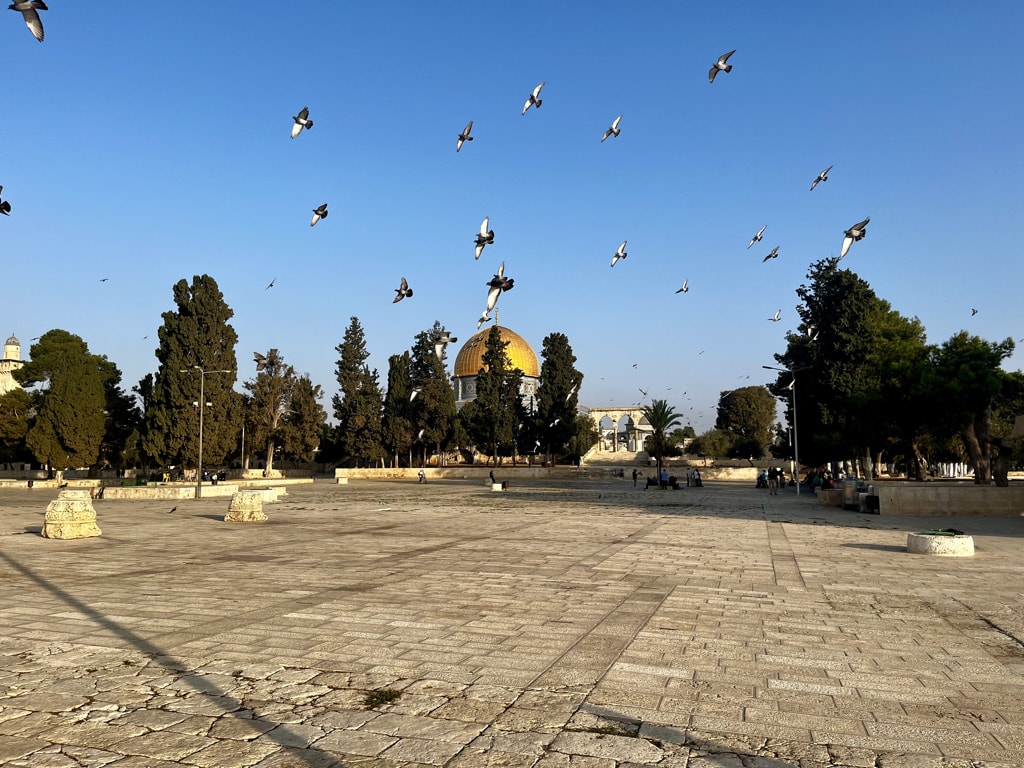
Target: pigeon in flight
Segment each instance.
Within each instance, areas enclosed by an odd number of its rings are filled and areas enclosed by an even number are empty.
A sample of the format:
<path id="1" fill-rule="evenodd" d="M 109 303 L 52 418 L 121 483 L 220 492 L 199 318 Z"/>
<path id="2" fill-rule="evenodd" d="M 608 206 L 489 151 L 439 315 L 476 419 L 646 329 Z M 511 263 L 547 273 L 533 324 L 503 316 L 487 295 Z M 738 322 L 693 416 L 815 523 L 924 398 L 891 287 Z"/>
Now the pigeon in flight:
<path id="1" fill-rule="evenodd" d="M 816 178 L 812 183 L 810 189 L 812 192 L 819 183 L 824 182 L 828 180 L 828 174 L 833 166 L 829 166 L 829 167 L 822 171 Z"/>
<path id="2" fill-rule="evenodd" d="M 727 72 L 725 73 L 731 72 L 733 66 L 726 63 L 729 58 L 736 52 L 733 50 L 720 56 L 716 63 L 711 68 L 709 72 L 709 83 L 713 83 L 718 73 L 722 71 Z"/>
<path id="3" fill-rule="evenodd" d="M 972 316 L 975 316 L 977 313 L 978 315 L 978 309 L 974 308 L 972 308 L 971 313 Z"/>
<path id="4" fill-rule="evenodd" d="M 628 253 L 624 250 L 628 241 L 623 241 L 620 245 L 617 250 L 614 254 L 611 263 L 611 267 L 614 267 L 617 262 L 621 259 L 627 258 Z"/>
<path id="5" fill-rule="evenodd" d="M 310 226 L 314 226 L 322 219 L 328 217 L 327 202 L 313 209 L 313 215 Z"/>
<path id="6" fill-rule="evenodd" d="M 747 248 L 749 249 L 753 244 L 762 240 L 763 234 L 766 229 L 766 224 L 754 235 L 748 244 Z"/>
<path id="7" fill-rule="evenodd" d="M 256 368 L 257 372 L 263 371 L 267 363 L 267 358 L 263 355 L 258 352 L 254 352 L 254 361 L 256 364 Z"/>
<path id="8" fill-rule="evenodd" d="M 688 278 L 683 280 L 682 286 L 674 293 L 685 293 L 689 291 L 688 284 Z"/>
<path id="9" fill-rule="evenodd" d="M 274 286 L 276 282 L 276 278 L 275 278 L 270 281 L 270 283 L 266 286 L 265 290 L 268 290 Z"/>
<path id="10" fill-rule="evenodd" d="M 556 418 L 549 424 L 549 428 L 553 428 L 555 426 L 560 423 L 560 418 Z"/>
<path id="11" fill-rule="evenodd" d="M 106 282 L 110 279 L 106 277 L 105 277 L 99 280 L 102 284 L 102 282 Z"/>
<path id="12" fill-rule="evenodd" d="M 17 0 L 9 5 L 10 10 L 22 13 L 25 22 L 32 35 L 41 43 L 44 38 L 44 31 L 42 23 L 37 11 L 40 10 L 48 10 L 48 8 L 43 0 Z"/>
<path id="13" fill-rule="evenodd" d="M 479 330 L 483 324 L 492 320 L 492 319 L 489 315 L 488 310 L 484 310 L 478 320 L 477 329 Z"/>
<path id="14" fill-rule="evenodd" d="M 294 123 L 291 132 L 291 138 L 294 139 L 302 132 L 303 128 L 310 129 L 313 127 L 313 121 L 309 119 L 309 111 L 308 107 L 304 107 L 296 116 L 293 116 Z"/>
<path id="15" fill-rule="evenodd" d="M 646 390 L 642 388 L 638 388 L 639 390 L 645 398 L 648 396 L 648 390 Z"/>
<path id="16" fill-rule="evenodd" d="M 502 262 L 497 273 L 486 283 L 489 287 L 487 298 L 487 303 L 485 312 L 489 313 L 495 306 L 499 296 L 504 291 L 511 290 L 514 286 L 514 278 L 505 278 L 504 273 L 505 264 Z"/>
<path id="17" fill-rule="evenodd" d="M 576 392 L 578 388 L 578 382 L 573 384 L 566 396 L 565 399 L 567 403 L 570 399 Z"/>
<path id="18" fill-rule="evenodd" d="M 781 309 L 779 309 L 772 317 L 768 318 L 770 321 L 775 322 L 779 322 L 781 319 Z"/>
<path id="19" fill-rule="evenodd" d="M 0 213 L 5 215 L 9 215 L 11 210 L 11 206 L 9 202 L 4 200 L 0 199 Z M 4 187 L 0 184 L 0 193 L 1 195 Z"/>
<path id="20" fill-rule="evenodd" d="M 176 505 L 175 507 L 174 507 L 168 511 L 168 514 L 174 513 L 177 509 Z"/>
<path id="21" fill-rule="evenodd" d="M 603 142 L 612 136 L 618 137 L 620 133 L 619 124 L 622 118 L 622 115 L 618 115 L 614 120 L 609 128 L 604 133 L 601 140 Z"/>
<path id="22" fill-rule="evenodd" d="M 422 392 L 422 387 L 414 387 L 411 391 L 410 395 L 409 402 L 411 402 Z"/>
<path id="23" fill-rule="evenodd" d="M 475 237 L 475 259 L 479 259 L 485 246 L 494 242 L 494 231 L 489 229 L 489 217 L 485 217 L 481 224 L 479 233 Z"/>
<path id="24" fill-rule="evenodd" d="M 775 246 L 769 254 L 764 257 L 762 263 L 764 263 L 771 259 L 778 258 L 779 253 L 779 246 Z"/>
<path id="25" fill-rule="evenodd" d="M 394 290 L 397 294 L 392 303 L 396 303 L 407 297 L 411 297 L 413 294 L 413 290 L 409 288 L 406 278 L 402 277 L 399 288 Z"/>
<path id="26" fill-rule="evenodd" d="M 457 142 L 457 152 L 460 151 L 465 141 L 471 141 L 474 139 L 470 134 L 473 126 L 473 122 L 471 119 L 467 124 L 461 133 L 459 134 Z"/>
<path id="27" fill-rule="evenodd" d="M 539 109 L 542 105 L 542 101 L 539 97 L 541 90 L 544 86 L 546 82 L 542 82 L 535 87 L 523 106 L 522 115 L 525 115 L 528 109 L 533 106 Z"/>
<path id="28" fill-rule="evenodd" d="M 457 337 L 453 337 L 444 329 L 442 329 L 441 334 L 435 342 L 434 348 L 436 356 L 440 360 L 442 360 L 448 343 L 455 343 L 458 341 Z"/>
<path id="29" fill-rule="evenodd" d="M 418 433 L 417 438 L 417 440 L 422 440 L 425 433 L 425 428 L 421 428 Z"/>
<path id="30" fill-rule="evenodd" d="M 845 257 L 853 243 L 862 239 L 866 236 L 866 227 L 870 220 L 870 216 L 864 220 L 856 224 L 844 231 L 844 239 L 839 260 Z"/>

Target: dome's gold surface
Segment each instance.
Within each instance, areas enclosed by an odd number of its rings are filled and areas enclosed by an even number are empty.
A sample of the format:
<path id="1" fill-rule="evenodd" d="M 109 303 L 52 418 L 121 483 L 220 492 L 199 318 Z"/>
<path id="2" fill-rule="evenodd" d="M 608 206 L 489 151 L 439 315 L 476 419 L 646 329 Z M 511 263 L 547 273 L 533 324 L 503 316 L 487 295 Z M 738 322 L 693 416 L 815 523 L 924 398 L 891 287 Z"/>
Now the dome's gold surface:
<path id="1" fill-rule="evenodd" d="M 528 343 L 518 334 L 505 327 L 499 327 L 502 341 L 509 342 L 505 350 L 513 368 L 519 368 L 525 376 L 539 378 L 540 368 L 537 356 Z M 454 365 L 454 377 L 475 376 L 483 366 L 483 356 L 486 349 L 486 342 L 490 328 L 480 331 L 472 336 L 462 347 L 456 357 Z"/>

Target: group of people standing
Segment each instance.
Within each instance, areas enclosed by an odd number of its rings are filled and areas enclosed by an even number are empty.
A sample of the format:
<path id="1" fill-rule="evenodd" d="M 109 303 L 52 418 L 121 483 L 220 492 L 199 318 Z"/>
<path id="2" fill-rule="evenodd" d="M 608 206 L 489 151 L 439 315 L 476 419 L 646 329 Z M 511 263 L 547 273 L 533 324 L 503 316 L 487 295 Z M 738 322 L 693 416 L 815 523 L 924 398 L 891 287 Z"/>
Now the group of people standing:
<path id="1" fill-rule="evenodd" d="M 757 487 L 769 489 L 769 495 L 778 495 L 778 490 L 780 485 L 784 486 L 786 482 L 786 476 L 784 470 L 775 467 L 765 470 L 758 476 Z"/>

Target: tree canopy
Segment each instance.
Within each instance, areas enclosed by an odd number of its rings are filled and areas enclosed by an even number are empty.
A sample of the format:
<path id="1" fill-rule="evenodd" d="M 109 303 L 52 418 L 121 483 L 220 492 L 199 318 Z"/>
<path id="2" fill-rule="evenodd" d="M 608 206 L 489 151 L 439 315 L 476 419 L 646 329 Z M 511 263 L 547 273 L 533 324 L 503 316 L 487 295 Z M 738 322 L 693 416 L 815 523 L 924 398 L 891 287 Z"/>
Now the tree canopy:
<path id="1" fill-rule="evenodd" d="M 234 313 L 228 306 L 215 280 L 208 275 L 193 276 L 191 284 L 182 279 L 173 286 L 173 298 L 177 310 L 164 312 L 156 354 L 159 364 L 146 404 L 143 449 L 160 465 L 184 464 L 194 467 L 198 465 L 200 407 L 203 419 L 203 459 L 206 464 L 220 464 L 238 444 L 242 422 L 242 395 L 233 389 L 238 370 L 235 350 L 237 334 L 228 322 Z"/>
<path id="2" fill-rule="evenodd" d="M 105 382 L 120 374 L 105 358 L 90 353 L 86 344 L 81 338 L 64 330 L 54 329 L 44 334 L 30 349 L 30 361 L 14 373 L 14 378 L 25 386 L 47 383 L 46 389 L 42 389 L 34 420 L 26 435 L 26 444 L 37 460 L 54 468 L 92 467 L 98 462 L 106 425 L 106 397 Z"/>
<path id="3" fill-rule="evenodd" d="M 376 370 L 371 371 L 366 362 L 369 356 L 365 343 L 365 334 L 357 317 L 353 316 L 344 334 L 343 341 L 336 347 L 339 357 L 336 367 L 336 376 L 340 391 L 333 398 L 334 414 L 338 422 L 336 429 L 337 441 L 342 455 L 350 459 L 358 466 L 371 466 L 383 461 L 385 453 L 382 441 L 381 418 L 383 399 Z"/>

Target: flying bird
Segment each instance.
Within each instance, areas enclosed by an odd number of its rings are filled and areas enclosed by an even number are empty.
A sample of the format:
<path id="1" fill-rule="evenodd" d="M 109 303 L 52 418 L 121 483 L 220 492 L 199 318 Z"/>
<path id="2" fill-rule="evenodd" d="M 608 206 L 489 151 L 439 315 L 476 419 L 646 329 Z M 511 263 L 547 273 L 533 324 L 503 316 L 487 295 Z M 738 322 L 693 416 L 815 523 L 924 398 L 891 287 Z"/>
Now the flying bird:
<path id="1" fill-rule="evenodd" d="M 614 120 L 609 128 L 604 133 L 601 140 L 603 142 L 612 136 L 618 137 L 620 133 L 619 124 L 622 118 L 622 115 L 618 115 Z"/>
<path id="2" fill-rule="evenodd" d="M 417 440 L 422 440 L 423 437 L 425 432 L 425 428 L 421 428 L 419 431 L 417 436 Z"/>
<path id="3" fill-rule="evenodd" d="M 576 392 L 578 388 L 578 382 L 573 384 L 566 396 L 565 399 L 567 403 L 570 399 Z"/>
<path id="4" fill-rule="evenodd" d="M 481 326 L 492 319 L 489 315 L 488 310 L 485 309 L 478 320 L 477 329 L 480 330 Z"/>
<path id="5" fill-rule="evenodd" d="M 816 178 L 812 183 L 810 189 L 812 192 L 819 183 L 824 182 L 828 180 L 828 174 L 833 166 L 829 166 L 829 167 L 822 171 Z"/>
<path id="6" fill-rule="evenodd" d="M 457 142 L 457 152 L 460 151 L 465 141 L 471 141 L 474 139 L 470 134 L 473 126 L 473 122 L 471 119 L 467 124 L 461 133 L 459 134 Z"/>
<path id="7" fill-rule="evenodd" d="M 624 250 L 628 241 L 623 241 L 620 245 L 617 250 L 613 256 L 611 263 L 611 267 L 614 267 L 617 262 L 621 259 L 627 258 L 628 253 Z"/>
<path id="8" fill-rule="evenodd" d="M 762 240 L 763 234 L 766 229 L 766 224 L 754 235 L 748 244 L 747 248 L 749 249 L 753 244 Z"/>
<path id="9" fill-rule="evenodd" d="M 972 316 L 975 316 L 977 313 L 978 315 L 978 309 L 974 308 L 972 308 L 971 313 Z"/>
<path id="10" fill-rule="evenodd" d="M 764 257 L 762 263 L 764 263 L 771 259 L 778 258 L 779 246 L 775 246 L 769 254 Z"/>
<path id="11" fill-rule="evenodd" d="M 313 215 L 310 226 L 315 226 L 319 220 L 328 217 L 327 202 L 313 209 Z"/>
<path id="12" fill-rule="evenodd" d="M 109 278 L 105 277 L 98 280 L 101 282 L 107 282 Z"/>
<path id="13" fill-rule="evenodd" d="M 411 391 L 410 395 L 409 402 L 411 402 L 422 392 L 422 387 L 414 387 Z"/>
<path id="14" fill-rule="evenodd" d="M 266 286 L 265 290 L 268 290 L 274 286 L 276 282 L 276 276 L 275 278 L 271 280 L 269 284 Z"/>
<path id="15" fill-rule="evenodd" d="M 541 90 L 544 86 L 546 82 L 542 82 L 535 87 L 523 106 L 522 115 L 525 115 L 528 109 L 533 106 L 539 109 L 542 105 L 542 101 L 539 97 Z"/>
<path id="16" fill-rule="evenodd" d="M 727 73 L 731 71 L 733 67 L 725 62 L 736 52 L 734 50 L 720 56 L 716 63 L 711 68 L 709 72 L 709 83 L 713 83 L 718 73 L 722 71 Z"/>
<path id="17" fill-rule="evenodd" d="M 549 428 L 553 428 L 555 426 L 560 423 L 560 418 L 556 418 L 549 424 Z"/>
<path id="18" fill-rule="evenodd" d="M 440 360 L 442 360 L 448 343 L 454 343 L 458 341 L 457 337 L 453 337 L 444 329 L 442 329 L 441 334 L 435 342 L 434 348 L 436 356 Z"/>
<path id="19" fill-rule="evenodd" d="M 775 322 L 779 322 L 781 318 L 781 309 L 780 309 L 776 311 L 776 312 L 772 317 L 768 318 L 770 321 Z"/>
<path id="20" fill-rule="evenodd" d="M 870 216 L 864 220 L 856 224 L 844 231 L 844 238 L 839 259 L 840 260 L 847 254 L 850 248 L 853 243 L 862 239 L 866 236 L 866 227 L 870 220 Z"/>
<path id="21" fill-rule="evenodd" d="M 256 364 L 256 368 L 257 372 L 264 370 L 267 363 L 267 358 L 263 355 L 258 352 L 254 352 L 254 361 Z"/>
<path id="22" fill-rule="evenodd" d="M 46 4 L 41 0 L 17 0 L 9 5 L 9 10 L 20 12 L 28 28 L 34 37 L 41 43 L 44 39 L 44 32 L 43 25 L 37 11 L 40 10 L 48 10 Z"/>
<path id="23" fill-rule="evenodd" d="M 309 119 L 309 111 L 308 107 L 304 107 L 296 116 L 293 116 L 294 123 L 291 132 L 291 138 L 294 139 L 302 132 L 303 128 L 310 129 L 313 127 L 313 121 Z"/>
<path id="24" fill-rule="evenodd" d="M 397 295 L 393 300 L 393 303 L 397 303 L 406 297 L 411 297 L 413 294 L 413 290 L 409 288 L 406 278 L 402 277 L 401 280 L 399 289 L 394 289 Z"/>
<path id="25" fill-rule="evenodd" d="M 4 200 L 0 199 L 0 213 L 8 216 L 11 210 L 11 206 L 9 202 Z M 4 187 L 0 184 L 0 193 L 1 195 Z"/>
<path id="26" fill-rule="evenodd" d="M 176 506 L 174 507 L 168 511 L 168 514 L 173 513 L 177 510 L 177 508 Z"/>
<path id="27" fill-rule="evenodd" d="M 489 287 L 487 298 L 487 303 L 485 312 L 488 313 L 493 309 L 500 294 L 505 291 L 511 290 L 514 286 L 514 278 L 505 278 L 504 273 L 505 264 L 502 262 L 497 273 L 486 283 Z"/>
<path id="28" fill-rule="evenodd" d="M 646 390 L 642 388 L 638 388 L 644 397 L 647 397 L 648 395 L 648 390 Z"/>
<path id="29" fill-rule="evenodd" d="M 485 217 L 480 226 L 479 232 L 475 237 L 475 259 L 479 259 L 485 246 L 494 242 L 494 231 L 489 229 L 489 217 Z"/>
<path id="30" fill-rule="evenodd" d="M 685 293 L 689 291 L 688 284 L 688 278 L 683 280 L 682 286 L 674 293 Z"/>

